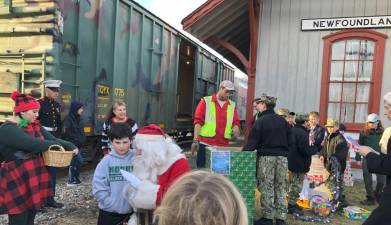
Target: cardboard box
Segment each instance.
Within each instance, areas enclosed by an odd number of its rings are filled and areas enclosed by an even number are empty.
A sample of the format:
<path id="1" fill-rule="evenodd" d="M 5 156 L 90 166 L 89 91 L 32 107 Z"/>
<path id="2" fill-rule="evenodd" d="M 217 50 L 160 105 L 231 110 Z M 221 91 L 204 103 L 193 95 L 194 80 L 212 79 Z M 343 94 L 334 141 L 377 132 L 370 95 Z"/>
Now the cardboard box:
<path id="1" fill-rule="evenodd" d="M 242 152 L 240 147 L 207 147 L 206 152 L 206 167 L 212 171 L 210 172 L 218 173 L 222 174 L 230 179 L 238 189 L 246 203 L 249 219 L 249 224 L 253 224 L 255 213 L 255 199 L 256 177 L 256 152 Z"/>
<path id="2" fill-rule="evenodd" d="M 369 217 L 370 213 L 371 212 L 367 210 L 362 208 L 353 206 L 350 206 L 343 209 L 344 213 L 344 216 L 352 220 L 365 220 Z"/>

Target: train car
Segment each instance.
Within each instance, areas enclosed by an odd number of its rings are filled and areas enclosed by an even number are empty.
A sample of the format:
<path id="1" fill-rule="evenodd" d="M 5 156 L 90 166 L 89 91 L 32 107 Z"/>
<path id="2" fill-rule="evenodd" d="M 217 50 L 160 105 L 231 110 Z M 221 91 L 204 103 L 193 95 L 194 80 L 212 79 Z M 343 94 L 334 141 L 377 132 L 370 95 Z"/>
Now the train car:
<path id="1" fill-rule="evenodd" d="M 9 0 L 0 2 L 0 120 L 4 121 L 7 117 L 11 116 L 13 103 L 9 97 L 12 90 L 17 89 L 24 93 L 32 93 L 37 97 L 42 97 L 44 90 L 42 83 L 44 79 L 59 79 L 63 81 L 59 100 L 63 107 L 62 113 L 65 115 L 71 101 L 76 100 L 84 102 L 86 110 L 83 116 L 85 124 L 84 130 L 95 145 L 91 148 L 96 148 L 103 123 L 113 101 L 123 101 L 127 104 L 128 116 L 136 120 L 141 126 L 150 123 L 156 123 L 177 138 L 186 137 L 193 130 L 192 117 L 197 103 L 202 96 L 213 93 L 222 79 L 234 80 L 234 70 L 228 64 L 133 1 L 123 0 L 82 0 L 78 1 L 64 0 Z"/>

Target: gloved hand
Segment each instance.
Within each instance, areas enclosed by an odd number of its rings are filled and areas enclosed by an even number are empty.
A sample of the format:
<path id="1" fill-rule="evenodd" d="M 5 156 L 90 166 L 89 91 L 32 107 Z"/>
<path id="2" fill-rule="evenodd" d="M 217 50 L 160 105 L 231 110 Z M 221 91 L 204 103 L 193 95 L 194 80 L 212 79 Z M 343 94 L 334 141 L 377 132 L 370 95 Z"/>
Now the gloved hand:
<path id="1" fill-rule="evenodd" d="M 73 150 L 73 153 L 76 155 L 80 154 L 79 153 L 79 149 L 77 148 Z"/>
<path id="2" fill-rule="evenodd" d="M 198 140 L 196 141 L 197 140 L 193 141 L 192 145 L 191 146 L 191 153 L 194 157 L 196 155 L 199 149 L 199 142 Z"/>

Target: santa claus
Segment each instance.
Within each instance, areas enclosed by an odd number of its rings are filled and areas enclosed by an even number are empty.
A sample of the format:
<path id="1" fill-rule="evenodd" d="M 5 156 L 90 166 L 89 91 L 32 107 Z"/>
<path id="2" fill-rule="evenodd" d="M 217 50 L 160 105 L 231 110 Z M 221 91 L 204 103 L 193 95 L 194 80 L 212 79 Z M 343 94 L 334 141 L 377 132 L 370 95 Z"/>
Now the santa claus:
<path id="1" fill-rule="evenodd" d="M 137 188 L 131 187 L 132 186 L 127 187 L 128 197 L 130 203 L 134 208 L 145 209 L 155 209 L 160 203 L 167 190 L 176 179 L 190 170 L 190 167 L 185 156 L 181 153 L 182 151 L 180 147 L 158 126 L 154 124 L 151 124 L 139 130 L 133 142 L 133 146 L 136 150 L 136 155 L 133 162 L 133 174 L 142 181 Z"/>

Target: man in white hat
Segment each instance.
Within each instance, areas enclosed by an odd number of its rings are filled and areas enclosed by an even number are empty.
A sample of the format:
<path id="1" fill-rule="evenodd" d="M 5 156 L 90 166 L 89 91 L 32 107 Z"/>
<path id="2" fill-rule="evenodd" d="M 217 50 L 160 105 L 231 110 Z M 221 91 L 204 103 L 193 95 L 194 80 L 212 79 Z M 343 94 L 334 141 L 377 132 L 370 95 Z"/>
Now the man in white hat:
<path id="1" fill-rule="evenodd" d="M 59 95 L 59 89 L 62 81 L 58 80 L 47 80 L 43 82 L 45 89 L 45 97 L 39 100 L 40 105 L 39 118 L 42 127 L 48 131 L 56 137 L 59 137 L 61 133 L 61 106 L 56 100 Z M 55 195 L 56 179 L 56 167 L 47 167 L 49 171 L 51 178 L 53 192 Z M 53 198 L 49 200 L 46 206 L 56 208 L 62 208 L 64 204 L 56 202 Z"/>
<path id="2" fill-rule="evenodd" d="M 235 103 L 228 98 L 233 95 L 235 91 L 234 85 L 230 80 L 225 80 L 220 83 L 218 92 L 211 96 L 207 96 L 202 98 L 197 106 L 194 118 L 194 137 L 192 147 L 192 152 L 194 153 L 198 151 L 197 156 L 197 167 L 200 168 L 205 167 L 205 148 L 207 145 L 214 146 L 229 146 L 229 140 L 237 138 L 239 134 L 239 128 L 240 122 L 237 110 L 235 106 Z"/>

